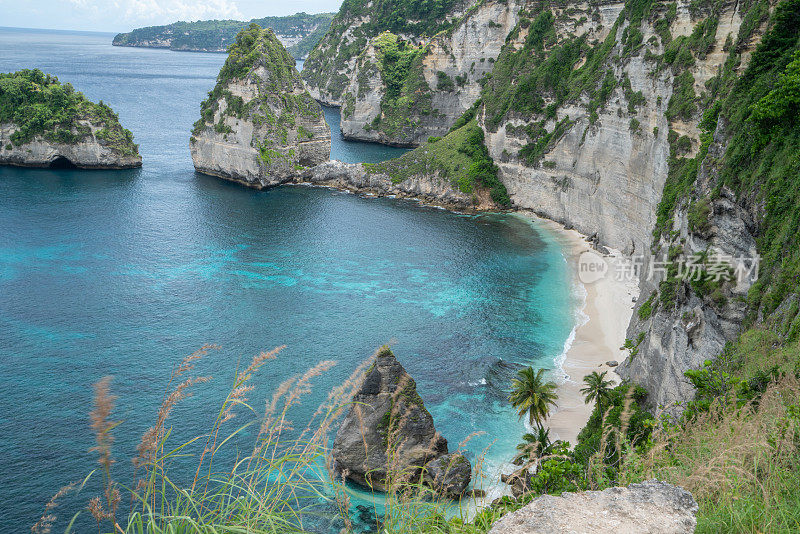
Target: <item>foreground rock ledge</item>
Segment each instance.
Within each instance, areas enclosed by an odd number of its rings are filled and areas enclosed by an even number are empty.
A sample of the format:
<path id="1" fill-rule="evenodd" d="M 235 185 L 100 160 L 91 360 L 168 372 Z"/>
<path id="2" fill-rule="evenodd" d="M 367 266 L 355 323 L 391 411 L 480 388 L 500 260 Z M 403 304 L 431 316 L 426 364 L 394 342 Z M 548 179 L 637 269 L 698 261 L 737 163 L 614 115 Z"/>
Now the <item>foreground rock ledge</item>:
<path id="1" fill-rule="evenodd" d="M 637 534 L 644 533 L 665 534 L 694 533 L 698 506 L 690 493 L 679 487 L 655 480 L 651 480 L 638 484 L 633 484 L 627 487 L 615 487 L 600 491 L 590 491 L 579 493 L 564 493 L 561 497 L 546 495 L 537 498 L 524 507 L 503 517 L 495 523 L 489 534 L 521 534 L 582 533 Z"/>
<path id="2" fill-rule="evenodd" d="M 379 491 L 387 491 L 388 479 L 414 483 L 421 480 L 441 493 L 456 498 L 464 494 L 471 479 L 471 467 L 469 461 L 459 453 L 449 454 L 447 440 L 436 431 L 432 418 L 416 390 L 416 385 L 389 348 L 383 348 L 377 355 L 374 365 L 367 370 L 362 385 L 353 398 L 353 402 L 336 435 L 332 452 L 336 471 L 344 478 Z"/>

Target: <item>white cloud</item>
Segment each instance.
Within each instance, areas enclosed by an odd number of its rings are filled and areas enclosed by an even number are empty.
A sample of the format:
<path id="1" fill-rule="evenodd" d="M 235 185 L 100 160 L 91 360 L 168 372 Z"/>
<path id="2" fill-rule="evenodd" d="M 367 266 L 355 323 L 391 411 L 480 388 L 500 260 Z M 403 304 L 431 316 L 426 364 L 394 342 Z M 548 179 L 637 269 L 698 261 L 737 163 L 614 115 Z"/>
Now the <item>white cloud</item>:
<path id="1" fill-rule="evenodd" d="M 70 0 L 73 6 L 93 16 L 102 16 L 108 20 L 113 17 L 124 22 L 137 25 L 148 24 L 163 24 L 182 20 L 189 21 L 209 19 L 240 19 L 244 18 L 235 1 L 229 0 L 114 0 L 110 2 L 106 0 Z"/>

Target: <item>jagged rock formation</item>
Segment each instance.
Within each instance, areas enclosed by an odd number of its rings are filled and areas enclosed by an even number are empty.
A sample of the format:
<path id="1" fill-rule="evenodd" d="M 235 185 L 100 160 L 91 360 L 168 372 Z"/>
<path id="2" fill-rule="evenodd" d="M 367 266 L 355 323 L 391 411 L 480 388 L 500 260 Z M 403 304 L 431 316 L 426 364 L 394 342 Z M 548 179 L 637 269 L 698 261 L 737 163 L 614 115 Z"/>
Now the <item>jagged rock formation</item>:
<path id="1" fill-rule="evenodd" d="M 138 28 L 129 32 L 117 34 L 111 43 L 115 46 L 162 48 L 180 51 L 216 52 L 226 52 L 229 45 L 233 43 L 237 33 L 248 26 L 249 22 L 230 20 L 205 20 L 207 21 L 179 22 L 167 25 Z M 265 28 L 270 28 L 275 32 L 276 36 L 294 58 L 301 59 L 307 56 L 329 29 L 334 13 L 326 13 L 311 15 L 304 13 L 298 13 L 294 15 L 282 17 L 266 17 L 249 21 Z"/>
<path id="2" fill-rule="evenodd" d="M 588 491 L 580 493 L 565 493 L 560 496 L 545 495 L 537 498 L 523 508 L 504 516 L 494 524 L 489 534 L 554 534 L 558 533 L 653 534 L 691 534 L 695 531 L 698 507 L 692 495 L 681 488 L 653 480 L 624 487 L 615 487 L 600 491 Z"/>
<path id="3" fill-rule="evenodd" d="M 477 101 L 480 95 L 480 81 L 489 73 L 507 35 L 517 22 L 520 2 L 493 1 L 483 2 L 443 2 L 440 13 L 415 13 L 413 18 L 421 21 L 415 25 L 399 25 L 395 19 L 383 15 L 381 6 L 365 8 L 357 3 L 346 3 L 335 20 L 331 31 L 310 55 L 304 69 L 303 76 L 314 98 L 330 104 L 342 106 L 341 130 L 345 137 L 403 146 L 417 146 L 429 137 L 444 135 L 458 118 Z"/>
<path id="4" fill-rule="evenodd" d="M 374 364 L 366 373 L 362 385 L 354 396 L 351 407 L 337 432 L 332 451 L 336 471 L 345 478 L 380 491 L 385 491 L 388 483 L 417 482 L 421 476 L 436 488 L 449 495 L 462 495 L 469 483 L 472 470 L 468 460 L 459 454 L 448 454 L 447 440 L 436 432 L 432 418 L 416 390 L 416 384 L 387 347 L 379 351 Z"/>
<path id="5" fill-rule="evenodd" d="M 266 187 L 288 181 L 306 168 L 328 161 L 330 156 L 330 132 L 320 107 L 305 90 L 291 58 L 271 30 L 253 25 L 240 32 L 220 73 L 215 87 L 201 106 L 201 118 L 195 125 L 191 139 L 191 152 L 196 171 L 236 181 L 254 187 Z"/>
<path id="6" fill-rule="evenodd" d="M 96 104 L 88 100 L 68 83 L 62 85 L 57 78 L 37 70 L 24 70 L 14 73 L 0 74 L 0 164 L 35 167 L 74 167 L 88 169 L 122 169 L 140 167 L 142 160 L 130 131 L 123 128 L 113 110 L 102 102 Z"/>

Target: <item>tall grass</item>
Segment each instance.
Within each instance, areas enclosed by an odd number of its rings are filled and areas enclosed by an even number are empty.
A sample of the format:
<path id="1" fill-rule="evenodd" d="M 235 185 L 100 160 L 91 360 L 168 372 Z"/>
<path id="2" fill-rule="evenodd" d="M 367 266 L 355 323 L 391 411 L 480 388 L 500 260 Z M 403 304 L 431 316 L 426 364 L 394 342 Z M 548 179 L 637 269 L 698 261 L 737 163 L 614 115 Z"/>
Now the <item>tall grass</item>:
<path id="1" fill-rule="evenodd" d="M 325 516 L 337 519 L 349 533 L 354 528 L 350 516 L 351 502 L 340 472 L 336 474 L 329 444 L 333 423 L 351 407 L 353 395 L 361 387 L 366 371 L 378 352 L 360 364 L 343 383 L 332 389 L 302 429 L 295 429 L 289 417 L 292 408 L 311 391 L 313 380 L 332 368 L 336 362 L 324 361 L 278 385 L 260 410 L 249 403 L 253 378 L 263 366 L 276 359 L 284 346 L 257 355 L 242 370 L 238 370 L 207 431 L 186 441 L 174 443 L 170 417 L 175 406 L 212 377 L 194 375 L 195 364 L 217 346 L 208 345 L 184 358 L 172 372 L 153 426 L 143 433 L 133 460 L 133 478 L 125 484 L 114 477 L 113 432 L 120 423 L 113 420 L 115 396 L 111 394 L 111 377 L 102 378 L 94 387 L 94 407 L 89 416 L 97 445 L 91 449 L 99 465 L 83 481 L 67 485 L 52 497 L 39 521 L 32 528 L 33 534 L 48 534 L 54 526 L 58 502 L 69 492 L 88 493 L 90 485 L 99 486 L 96 494 L 87 496 L 85 508 L 72 515 L 65 532 L 72 532 L 79 516 L 88 513 L 97 525 L 98 532 L 127 534 L 232 533 L 305 533 Z M 450 524 L 464 524 L 467 511 L 434 489 L 423 467 L 403 465 L 398 453 L 405 439 L 395 432 L 388 435 L 386 484 L 382 511 L 376 504 L 372 512 L 383 533 L 454 532 Z M 247 454 L 241 452 L 244 432 L 254 426 L 258 428 Z M 243 412 L 250 415 L 242 425 L 233 424 Z M 392 413 L 392 419 L 399 423 L 408 413 Z M 456 520 L 448 519 L 448 509 L 455 507 Z M 461 451 L 472 436 L 459 445 Z"/>
<path id="2" fill-rule="evenodd" d="M 697 532 L 800 532 L 800 381 L 792 374 L 785 376 L 767 388 L 760 398 L 741 407 L 729 402 L 716 402 L 709 410 L 680 425 L 667 425 L 661 428 L 650 451 L 629 462 L 625 478 L 632 480 L 655 477 L 681 486 L 692 492 L 700 505 Z"/>

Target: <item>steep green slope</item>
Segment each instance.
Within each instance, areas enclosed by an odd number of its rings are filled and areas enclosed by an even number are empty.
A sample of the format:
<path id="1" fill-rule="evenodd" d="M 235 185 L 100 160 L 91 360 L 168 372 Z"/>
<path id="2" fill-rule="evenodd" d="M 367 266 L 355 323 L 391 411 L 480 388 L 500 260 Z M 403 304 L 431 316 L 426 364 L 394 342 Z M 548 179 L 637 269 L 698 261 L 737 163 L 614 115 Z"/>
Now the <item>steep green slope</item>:
<path id="1" fill-rule="evenodd" d="M 138 28 L 126 33 L 117 34 L 112 42 L 116 46 L 153 47 L 189 51 L 225 51 L 234 40 L 237 33 L 251 23 L 255 23 L 264 28 L 271 28 L 282 41 L 291 44 L 287 49 L 294 58 L 304 58 L 326 33 L 333 18 L 334 13 L 326 13 L 310 15 L 305 13 L 298 13 L 292 16 L 255 18 L 249 22 L 232 20 L 213 20 L 190 22 L 181 21 L 169 25 Z"/>
<path id="2" fill-rule="evenodd" d="M 505 188 L 497 176 L 497 168 L 492 161 L 484 144 L 483 132 L 473 118 L 442 138 L 430 138 L 428 143 L 398 158 L 375 164 L 364 164 L 369 173 L 381 173 L 389 175 L 394 183 L 399 183 L 413 176 L 426 175 L 435 175 L 448 179 L 454 188 L 464 193 L 473 195 L 473 203 L 478 203 L 478 191 L 488 189 L 491 200 L 499 206 L 507 207 L 510 202 Z"/>

